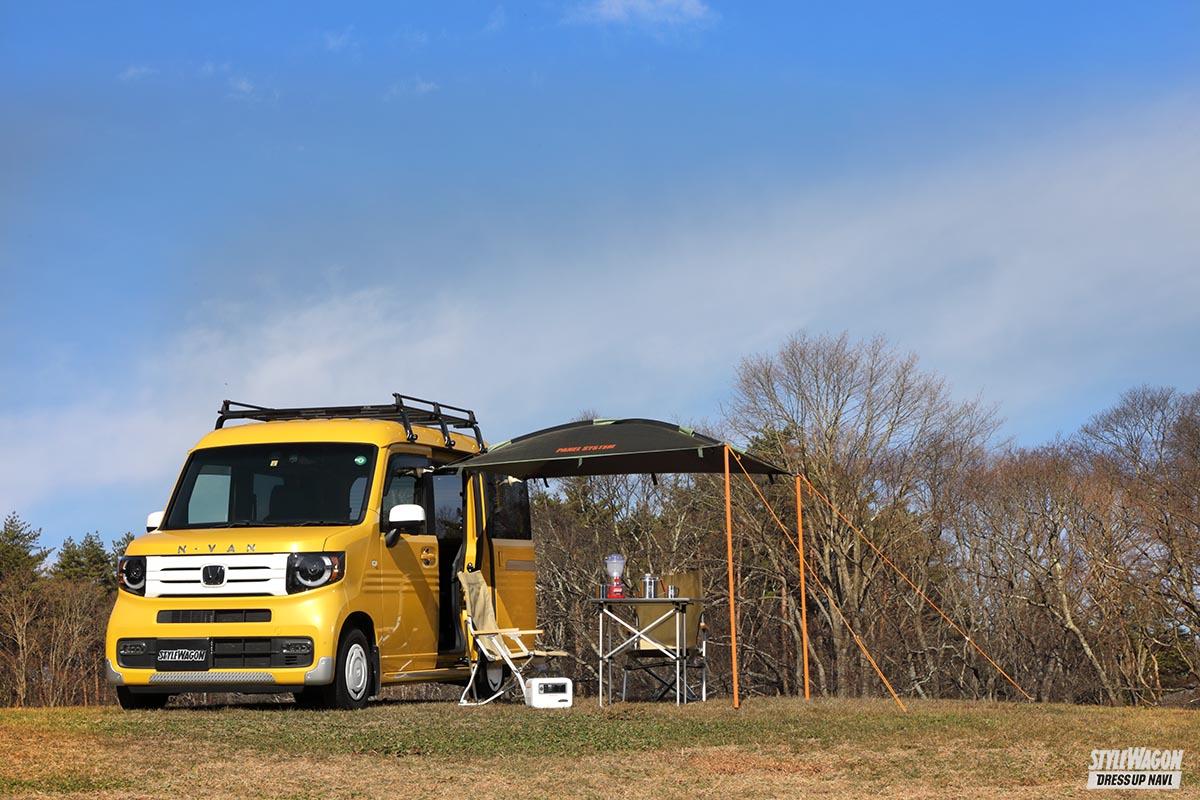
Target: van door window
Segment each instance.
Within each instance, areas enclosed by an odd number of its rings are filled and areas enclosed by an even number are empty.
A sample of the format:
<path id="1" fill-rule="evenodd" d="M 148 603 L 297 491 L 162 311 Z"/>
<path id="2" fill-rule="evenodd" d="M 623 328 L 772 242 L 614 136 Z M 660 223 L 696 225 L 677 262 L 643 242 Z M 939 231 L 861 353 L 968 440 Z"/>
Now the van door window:
<path id="1" fill-rule="evenodd" d="M 452 652 L 461 650 L 464 645 L 459 624 L 462 594 L 454 575 L 463 567 L 465 553 L 464 504 L 463 492 L 464 481 L 462 474 L 429 475 L 432 490 L 433 530 L 437 537 L 439 558 L 439 604 L 440 611 L 439 638 L 439 651 Z"/>
<path id="2" fill-rule="evenodd" d="M 529 492 L 527 483 L 518 479 L 488 474 L 485 479 L 485 498 L 487 518 L 487 536 L 492 539 L 507 539 L 528 540 L 532 539 Z"/>
<path id="3" fill-rule="evenodd" d="M 415 504 L 425 506 L 429 518 L 429 506 L 426 502 L 426 471 L 431 467 L 431 460 L 421 455 L 403 454 L 393 454 L 389 459 L 381 508 L 381 522 L 386 524 L 388 514 L 393 506 L 404 504 Z"/>
<path id="4" fill-rule="evenodd" d="M 432 483 L 433 490 L 434 530 L 439 539 L 462 539 L 464 535 L 463 516 L 463 479 L 460 474 L 433 476 Z"/>

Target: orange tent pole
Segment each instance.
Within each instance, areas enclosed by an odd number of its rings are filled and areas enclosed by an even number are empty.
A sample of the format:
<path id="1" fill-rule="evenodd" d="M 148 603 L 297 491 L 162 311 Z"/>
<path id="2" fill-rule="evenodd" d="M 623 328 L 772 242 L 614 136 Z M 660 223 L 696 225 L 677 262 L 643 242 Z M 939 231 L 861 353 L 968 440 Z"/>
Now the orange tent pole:
<path id="1" fill-rule="evenodd" d="M 836 610 L 862 652 L 868 660 L 899 707 L 903 710 L 908 711 L 892 686 L 860 638 L 850 625 L 845 615 L 837 605 L 831 592 L 824 585 L 813 567 L 806 564 L 807 568 L 812 574 L 812 578 L 816 584 L 826 595 L 829 600 L 831 608 Z M 788 534 L 788 529 L 775 513 L 766 497 L 754 482 L 749 473 L 741 463 L 740 458 L 735 452 L 734 456 L 748 481 L 779 528 L 784 534 Z M 796 548 L 798 543 L 789 541 Z M 802 556 L 801 551 L 797 547 L 798 555 Z"/>
<path id="2" fill-rule="evenodd" d="M 735 583 L 733 555 L 730 465 L 729 461 L 730 449 L 727 444 L 723 448 L 724 458 L 725 504 L 727 559 L 727 570 L 729 597 L 732 678 L 733 690 L 733 708 L 740 708 L 740 695 L 738 670 L 736 616 Z"/>
<path id="3" fill-rule="evenodd" d="M 802 652 L 804 695 L 806 700 L 810 700 L 809 662 L 806 600 L 805 561 L 803 535 L 803 509 L 801 489 L 801 477 L 797 474 L 795 478 L 795 490 L 797 533 L 797 544 L 799 563 L 801 615 L 802 627 Z"/>
<path id="4" fill-rule="evenodd" d="M 969 645 L 973 648 L 1002 676 L 1031 702 L 1035 699 L 1025 690 L 964 630 L 939 606 L 902 570 L 874 543 L 855 525 L 823 494 L 806 477 L 805 480 L 812 492 L 816 495 L 879 556 L 881 560 L 900 576 L 922 599 L 942 617 L 951 628 L 962 636 Z"/>

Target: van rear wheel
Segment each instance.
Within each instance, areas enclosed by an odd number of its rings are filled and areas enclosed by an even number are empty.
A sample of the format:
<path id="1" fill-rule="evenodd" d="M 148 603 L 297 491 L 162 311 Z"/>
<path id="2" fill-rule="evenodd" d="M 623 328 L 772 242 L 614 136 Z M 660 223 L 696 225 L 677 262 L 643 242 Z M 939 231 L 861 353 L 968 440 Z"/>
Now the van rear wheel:
<path id="1" fill-rule="evenodd" d="M 475 695 L 481 700 L 491 697 L 499 691 L 509 677 L 510 671 L 507 665 L 502 661 L 490 661 L 481 652 L 479 656 L 480 662 L 476 671 L 474 681 L 474 687 Z"/>

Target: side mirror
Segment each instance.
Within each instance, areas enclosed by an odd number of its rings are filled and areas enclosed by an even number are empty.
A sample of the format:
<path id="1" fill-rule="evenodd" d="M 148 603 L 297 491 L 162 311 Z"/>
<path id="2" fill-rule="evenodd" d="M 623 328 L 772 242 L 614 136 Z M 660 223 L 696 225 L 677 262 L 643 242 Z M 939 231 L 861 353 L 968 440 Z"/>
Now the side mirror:
<path id="1" fill-rule="evenodd" d="M 149 514 L 146 521 L 146 530 L 148 533 L 156 530 L 161 526 L 164 515 L 164 511 L 157 511 Z"/>
<path id="2" fill-rule="evenodd" d="M 425 510 L 423 506 L 416 504 L 400 504 L 392 507 L 389 512 L 388 519 L 388 525 L 385 540 L 388 547 L 394 546 L 402 533 L 419 533 L 424 530 L 426 519 Z"/>

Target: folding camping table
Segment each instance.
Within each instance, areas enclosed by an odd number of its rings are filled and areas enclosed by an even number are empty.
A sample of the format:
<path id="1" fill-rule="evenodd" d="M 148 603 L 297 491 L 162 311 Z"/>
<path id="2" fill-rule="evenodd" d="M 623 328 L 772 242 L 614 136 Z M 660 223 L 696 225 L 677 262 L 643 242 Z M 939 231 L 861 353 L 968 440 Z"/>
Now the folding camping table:
<path id="1" fill-rule="evenodd" d="M 696 598 L 680 597 L 640 598 L 601 598 L 590 599 L 599 609 L 598 636 L 599 670 L 598 700 L 601 706 L 612 703 L 612 669 L 614 660 L 626 650 L 635 647 L 640 640 L 662 653 L 665 659 L 673 662 L 675 698 L 677 706 L 687 702 L 687 674 L 688 652 L 685 630 L 688 606 L 699 602 Z M 670 604 L 670 608 L 652 620 L 638 619 L 639 628 L 619 612 L 645 606 Z M 675 632 L 674 647 L 656 640 L 648 633 L 661 624 L 669 621 L 673 622 Z"/>

